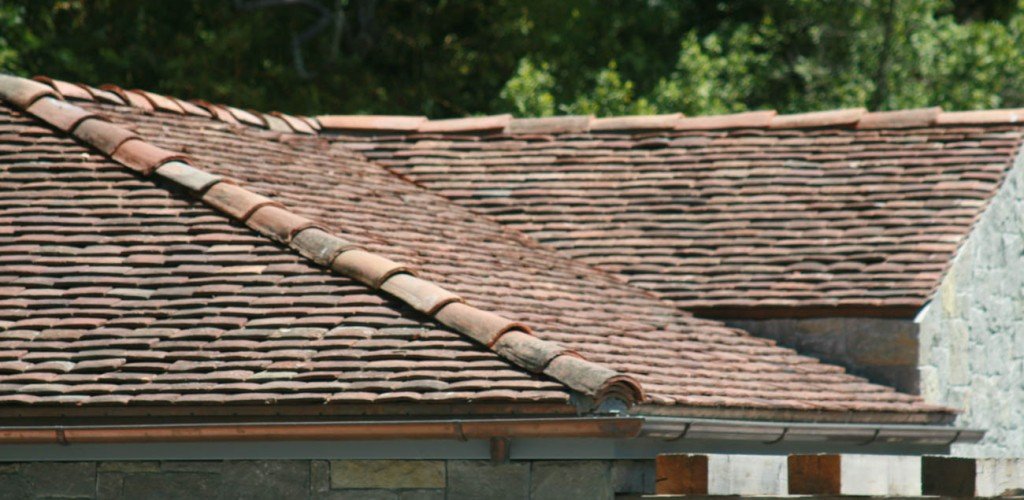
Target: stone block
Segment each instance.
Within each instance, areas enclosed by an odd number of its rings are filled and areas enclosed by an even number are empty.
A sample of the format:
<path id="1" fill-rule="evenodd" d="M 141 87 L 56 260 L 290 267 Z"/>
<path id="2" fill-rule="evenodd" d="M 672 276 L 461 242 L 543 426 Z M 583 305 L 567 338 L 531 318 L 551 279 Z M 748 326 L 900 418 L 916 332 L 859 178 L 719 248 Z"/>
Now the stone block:
<path id="1" fill-rule="evenodd" d="M 159 472 L 152 473 L 126 474 L 123 478 L 123 497 L 135 500 L 192 500 L 200 498 L 217 498 L 221 495 L 219 475 L 194 472 Z"/>
<path id="2" fill-rule="evenodd" d="M 174 460 L 172 461 L 165 461 L 161 462 L 161 470 L 171 472 L 197 472 L 210 474 L 213 473 L 219 473 L 225 461 L 210 461 L 188 460 Z"/>
<path id="3" fill-rule="evenodd" d="M 531 466 L 530 495 L 531 500 L 561 500 L 569 497 L 598 500 L 614 498 L 614 491 L 610 469 L 610 463 L 606 461 L 534 461 Z"/>
<path id="4" fill-rule="evenodd" d="M 1007 493 L 1015 493 L 1019 490 L 1024 490 L 1024 459 L 976 459 L 976 495 L 981 496 L 998 496 Z"/>
<path id="5" fill-rule="evenodd" d="M 697 495 L 706 495 L 708 491 L 708 457 L 704 455 L 660 455 L 656 457 L 656 494 Z"/>
<path id="6" fill-rule="evenodd" d="M 161 466 L 160 462 L 152 461 L 103 461 L 97 463 L 97 470 L 100 472 L 119 472 L 123 473 L 152 472 L 157 472 L 161 470 Z"/>
<path id="7" fill-rule="evenodd" d="M 120 500 L 124 498 L 123 493 L 123 487 L 124 477 L 121 473 L 113 472 L 99 472 L 96 477 L 96 496 L 97 500 Z"/>
<path id="8" fill-rule="evenodd" d="M 313 493 L 319 493 L 329 491 L 331 486 L 330 469 L 330 465 L 328 461 L 324 460 L 312 460 L 310 463 L 310 491 Z"/>
<path id="9" fill-rule="evenodd" d="M 431 489 L 427 490 L 402 490 L 398 492 L 398 500 L 445 500 L 445 490 L 441 489 Z"/>
<path id="10" fill-rule="evenodd" d="M 330 462 L 332 489 L 370 489 L 377 488 L 400 489 L 421 489 L 444 488 L 446 484 L 445 462 L 433 460 L 339 460 Z"/>
<path id="11" fill-rule="evenodd" d="M 16 474 L 0 474 L 0 499 L 14 499 L 52 497 L 94 497 L 96 489 L 96 466 L 94 462 L 27 462 L 19 464 Z"/>
<path id="12" fill-rule="evenodd" d="M 611 465 L 611 469 L 614 492 L 618 494 L 655 494 L 655 464 L 653 460 L 614 460 Z"/>
<path id="13" fill-rule="evenodd" d="M 313 495 L 312 498 L 318 500 L 399 500 L 399 490 L 377 489 L 349 489 L 347 490 L 333 490 L 326 492 Z"/>
<path id="14" fill-rule="evenodd" d="M 709 455 L 708 495 L 784 495 L 788 493 L 787 468 L 787 457 L 771 455 Z"/>
<path id="15" fill-rule="evenodd" d="M 493 464 L 489 461 L 483 460 L 450 460 L 448 464 L 448 483 L 447 494 L 449 500 L 474 500 L 482 498 L 497 500 L 516 500 L 529 498 L 530 492 L 530 464 L 526 462 L 519 462 L 513 461 L 506 464 Z"/>
<path id="16" fill-rule="evenodd" d="M 841 473 L 842 495 L 905 496 L 921 496 L 921 462 L 918 456 L 846 455 L 841 455 Z"/>
<path id="17" fill-rule="evenodd" d="M 293 460 L 263 460 L 261 461 L 228 461 L 223 464 L 220 475 L 221 479 L 220 489 L 222 498 L 266 499 L 305 498 L 310 493 L 310 469 L 307 461 Z"/>

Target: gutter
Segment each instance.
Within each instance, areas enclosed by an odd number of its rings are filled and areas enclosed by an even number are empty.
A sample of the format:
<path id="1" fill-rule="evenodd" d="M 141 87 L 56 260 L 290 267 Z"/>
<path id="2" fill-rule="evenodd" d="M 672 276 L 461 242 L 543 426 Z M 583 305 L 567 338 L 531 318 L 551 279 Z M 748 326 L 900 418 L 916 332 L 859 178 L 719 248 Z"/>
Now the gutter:
<path id="1" fill-rule="evenodd" d="M 50 444 L 169 442 L 229 441 L 357 440 L 440 439 L 461 440 L 499 438 L 545 438 L 562 437 L 585 438 L 631 438 L 639 435 L 644 420 L 639 417 L 571 417 L 567 418 L 477 419 L 345 421 L 347 422 L 229 423 L 146 424 L 54 426 L 0 426 L 0 444 Z"/>
<path id="2" fill-rule="evenodd" d="M 977 443 L 985 436 L 984 430 L 932 425 L 862 424 L 826 423 L 766 422 L 647 416 L 644 421 L 640 437 L 657 438 L 671 441 L 690 440 L 754 441 L 770 445 L 785 443 L 838 443 L 858 445 L 885 444 L 936 445 L 942 446 Z"/>
<path id="3" fill-rule="evenodd" d="M 428 439 L 461 441 L 498 438 L 597 438 L 616 439 L 649 438 L 672 442 L 691 441 L 717 441 L 754 443 L 767 445 L 828 444 L 861 446 L 890 444 L 936 446 L 976 443 L 984 437 L 985 431 L 945 426 L 918 425 L 766 422 L 650 416 L 596 416 L 592 417 L 551 417 L 504 419 L 426 419 L 321 422 L 184 423 L 144 424 L 13 426 L 0 426 L 0 444 L 98 444 L 219 441 L 278 441 L 415 440 Z"/>

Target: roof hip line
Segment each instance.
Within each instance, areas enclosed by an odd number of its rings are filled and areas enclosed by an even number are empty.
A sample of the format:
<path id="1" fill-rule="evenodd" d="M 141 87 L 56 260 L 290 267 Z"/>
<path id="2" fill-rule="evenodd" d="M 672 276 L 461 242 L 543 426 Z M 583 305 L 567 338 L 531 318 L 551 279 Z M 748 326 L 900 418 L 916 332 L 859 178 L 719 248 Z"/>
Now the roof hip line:
<path id="1" fill-rule="evenodd" d="M 421 313 L 485 346 L 502 357 L 531 372 L 545 375 L 599 402 L 609 398 L 620 399 L 630 406 L 644 400 L 643 388 L 635 379 L 588 360 L 558 344 L 536 338 L 527 326 L 465 303 L 460 297 L 432 282 L 416 277 L 412 270 L 385 257 L 360 249 L 355 244 L 330 234 L 310 220 L 292 212 L 279 203 L 239 186 L 232 181 L 199 169 L 187 155 L 157 147 L 129 131 L 64 100 L 74 90 L 60 88 L 68 85 L 82 91 L 75 98 L 116 102 L 115 98 L 130 101 L 132 105 L 191 115 L 204 108 L 175 99 L 146 92 L 115 89 L 106 91 L 40 78 L 45 83 L 0 73 L 0 97 L 30 114 L 90 145 L 115 161 L 143 176 L 156 175 L 185 189 L 209 206 L 265 236 L 292 249 L 321 266 L 354 279 L 394 297 Z M 291 123 L 306 123 L 303 119 L 281 115 L 258 115 L 240 110 L 209 105 L 207 118 L 222 110 L 240 122 L 277 130 L 283 125 L 291 131 Z"/>

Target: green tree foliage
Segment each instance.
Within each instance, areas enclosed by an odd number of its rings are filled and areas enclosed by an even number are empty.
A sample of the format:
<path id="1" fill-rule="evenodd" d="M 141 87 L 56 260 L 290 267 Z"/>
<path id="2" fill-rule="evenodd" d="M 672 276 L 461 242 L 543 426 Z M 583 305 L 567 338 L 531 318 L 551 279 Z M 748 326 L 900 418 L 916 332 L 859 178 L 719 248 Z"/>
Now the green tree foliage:
<path id="1" fill-rule="evenodd" d="M 771 108 L 786 112 L 854 106 L 889 109 L 936 105 L 956 109 L 1024 106 L 1024 0 L 734 0 L 727 2 L 648 0 L 390 0 L 147 0 L 0 0 L 0 71 L 44 75 L 96 84 L 107 82 L 248 107 L 303 113 L 402 113 L 439 117 L 508 112 L 527 117 L 569 113 L 606 115 L 675 112 L 702 114 Z"/>
<path id="2" fill-rule="evenodd" d="M 514 112 L 518 115 L 522 116 L 545 117 L 554 115 L 556 111 L 554 92 L 555 86 L 555 80 L 551 73 L 548 64 L 536 65 L 526 56 L 519 61 L 515 74 L 508 81 L 500 93 L 500 98 L 510 103 Z"/>

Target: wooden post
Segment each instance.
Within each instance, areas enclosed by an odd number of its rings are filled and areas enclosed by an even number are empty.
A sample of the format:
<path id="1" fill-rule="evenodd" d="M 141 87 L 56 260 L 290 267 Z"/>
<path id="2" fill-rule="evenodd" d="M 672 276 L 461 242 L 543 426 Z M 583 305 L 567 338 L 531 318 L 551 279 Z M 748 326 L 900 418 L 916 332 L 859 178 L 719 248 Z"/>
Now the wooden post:
<path id="1" fill-rule="evenodd" d="M 656 459 L 656 494 L 699 495 L 708 495 L 708 457 L 704 455 L 659 455 Z"/>
<path id="2" fill-rule="evenodd" d="M 837 455 L 789 455 L 788 460 L 788 490 L 790 494 L 809 495 L 841 495 L 841 457 Z"/>
<path id="3" fill-rule="evenodd" d="M 926 456 L 921 458 L 921 480 L 922 494 L 949 497 L 972 497 L 976 495 L 976 459 L 941 456 Z"/>

